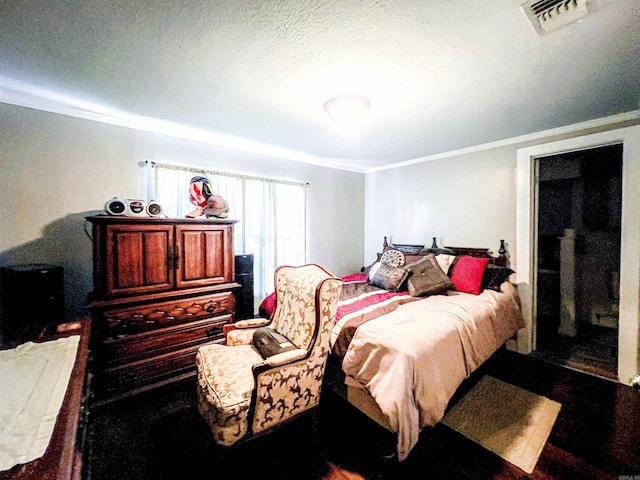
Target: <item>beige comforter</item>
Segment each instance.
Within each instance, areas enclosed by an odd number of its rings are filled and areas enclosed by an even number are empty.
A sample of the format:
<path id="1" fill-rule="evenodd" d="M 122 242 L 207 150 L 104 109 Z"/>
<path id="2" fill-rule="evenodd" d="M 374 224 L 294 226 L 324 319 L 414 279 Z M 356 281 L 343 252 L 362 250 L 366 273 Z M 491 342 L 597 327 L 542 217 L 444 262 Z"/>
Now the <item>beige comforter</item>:
<path id="1" fill-rule="evenodd" d="M 369 392 L 388 419 L 392 428 L 398 435 L 398 455 L 400 460 L 404 460 L 418 440 L 419 432 L 424 426 L 433 425 L 441 420 L 449 401 L 464 379 L 468 376 L 524 325 L 516 287 L 505 281 L 500 292 L 485 289 L 479 296 L 451 291 L 446 295 L 436 295 L 400 306 L 392 312 L 359 326 L 341 363 L 349 385 L 365 389 Z"/>

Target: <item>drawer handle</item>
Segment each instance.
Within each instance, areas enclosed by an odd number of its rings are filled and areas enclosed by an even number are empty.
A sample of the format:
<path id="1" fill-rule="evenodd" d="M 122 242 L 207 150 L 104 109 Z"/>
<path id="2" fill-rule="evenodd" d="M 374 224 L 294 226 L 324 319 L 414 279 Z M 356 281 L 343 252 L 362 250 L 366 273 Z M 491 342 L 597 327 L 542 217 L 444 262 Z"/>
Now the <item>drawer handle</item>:
<path id="1" fill-rule="evenodd" d="M 214 312 L 216 310 L 217 304 L 215 303 L 211 303 L 206 306 L 206 311 L 210 313 Z"/>
<path id="2" fill-rule="evenodd" d="M 219 335 L 221 335 L 223 330 L 222 331 L 222 327 L 212 327 L 204 332 L 207 337 L 211 337 Z"/>

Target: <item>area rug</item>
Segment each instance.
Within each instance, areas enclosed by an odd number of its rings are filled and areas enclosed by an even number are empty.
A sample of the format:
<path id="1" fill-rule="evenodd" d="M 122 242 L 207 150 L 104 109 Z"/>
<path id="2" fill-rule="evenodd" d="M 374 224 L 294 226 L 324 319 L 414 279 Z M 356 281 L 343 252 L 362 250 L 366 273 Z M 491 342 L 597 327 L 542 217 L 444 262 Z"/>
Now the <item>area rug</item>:
<path id="1" fill-rule="evenodd" d="M 504 382 L 489 376 L 484 376 L 465 396 L 446 413 L 442 423 L 498 455 L 528 473 L 532 473 L 557 417 L 561 407 L 559 403 Z"/>

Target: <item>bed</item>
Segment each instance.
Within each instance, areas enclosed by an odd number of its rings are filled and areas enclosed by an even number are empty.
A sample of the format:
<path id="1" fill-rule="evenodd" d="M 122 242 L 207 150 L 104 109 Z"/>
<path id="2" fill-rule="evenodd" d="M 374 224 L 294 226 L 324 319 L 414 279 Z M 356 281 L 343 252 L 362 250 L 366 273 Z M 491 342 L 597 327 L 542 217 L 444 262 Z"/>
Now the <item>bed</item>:
<path id="1" fill-rule="evenodd" d="M 332 351 L 325 376 L 325 384 L 371 418 L 397 436 L 397 456 L 403 461 L 417 442 L 421 429 L 440 422 L 451 399 L 462 382 L 524 326 L 517 290 L 508 280 L 513 271 L 507 267 L 502 241 L 499 255 L 494 257 L 489 249 L 450 247 L 425 249 L 422 245 L 390 244 L 385 240 L 377 260 L 360 272 L 343 277 L 342 293 L 331 338 Z M 383 267 L 385 271 L 381 282 L 379 272 Z M 411 272 L 402 279 L 402 270 Z M 420 283 L 426 275 L 428 281 Z M 394 278 L 390 270 L 399 277 Z"/>

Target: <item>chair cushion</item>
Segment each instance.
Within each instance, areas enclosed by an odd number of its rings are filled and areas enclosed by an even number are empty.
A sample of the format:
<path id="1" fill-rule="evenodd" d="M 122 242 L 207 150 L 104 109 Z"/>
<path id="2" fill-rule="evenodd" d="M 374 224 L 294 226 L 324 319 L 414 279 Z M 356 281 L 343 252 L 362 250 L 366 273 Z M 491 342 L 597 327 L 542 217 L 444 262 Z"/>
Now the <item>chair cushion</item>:
<path id="1" fill-rule="evenodd" d="M 247 431 L 247 418 L 251 395 L 255 387 L 251 366 L 262 362 L 262 358 L 259 352 L 251 345 L 244 345 L 231 347 L 216 344 L 200 347 L 196 359 L 198 375 L 198 403 L 199 411 L 207 421 L 217 442 L 223 445 L 231 445 L 244 436 Z"/>

